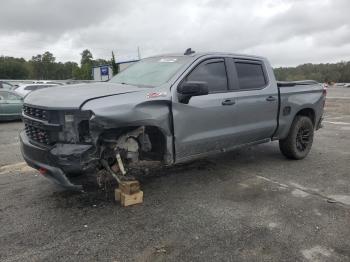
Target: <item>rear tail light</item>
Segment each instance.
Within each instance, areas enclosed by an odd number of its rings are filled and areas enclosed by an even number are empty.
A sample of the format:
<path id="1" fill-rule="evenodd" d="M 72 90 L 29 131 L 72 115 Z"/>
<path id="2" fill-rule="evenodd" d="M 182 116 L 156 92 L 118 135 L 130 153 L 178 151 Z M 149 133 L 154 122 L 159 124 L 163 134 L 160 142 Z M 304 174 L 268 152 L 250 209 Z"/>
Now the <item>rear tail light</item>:
<path id="1" fill-rule="evenodd" d="M 38 170 L 41 175 L 45 175 L 47 173 L 47 169 L 46 169 L 42 167 L 41 166 Z"/>
<path id="2" fill-rule="evenodd" d="M 326 96 L 327 94 L 327 88 L 325 85 L 323 88 L 323 96 Z"/>

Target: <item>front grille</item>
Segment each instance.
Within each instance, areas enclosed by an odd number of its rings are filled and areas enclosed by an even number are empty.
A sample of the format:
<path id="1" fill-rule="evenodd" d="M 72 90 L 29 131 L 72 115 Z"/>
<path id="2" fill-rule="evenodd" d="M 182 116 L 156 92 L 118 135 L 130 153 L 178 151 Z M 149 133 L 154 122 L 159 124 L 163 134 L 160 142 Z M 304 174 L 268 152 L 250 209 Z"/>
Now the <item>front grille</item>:
<path id="1" fill-rule="evenodd" d="M 25 114 L 34 118 L 42 120 L 48 120 L 48 111 L 43 109 L 35 108 L 25 105 L 24 104 L 23 109 L 24 114 Z"/>
<path id="2" fill-rule="evenodd" d="M 52 140 L 51 142 L 49 131 L 36 127 L 32 126 L 28 124 L 25 124 L 25 131 L 27 136 L 31 139 L 37 142 L 48 145 L 52 144 Z"/>

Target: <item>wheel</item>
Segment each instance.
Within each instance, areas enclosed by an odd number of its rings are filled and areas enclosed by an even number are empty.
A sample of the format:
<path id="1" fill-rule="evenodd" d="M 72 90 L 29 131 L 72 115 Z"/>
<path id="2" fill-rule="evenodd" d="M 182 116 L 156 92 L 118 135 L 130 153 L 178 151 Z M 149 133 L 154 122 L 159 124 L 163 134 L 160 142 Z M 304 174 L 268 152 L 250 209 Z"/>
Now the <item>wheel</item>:
<path id="1" fill-rule="evenodd" d="M 296 116 L 290 128 L 288 136 L 284 139 L 279 140 L 279 147 L 282 154 L 288 158 L 297 160 L 305 158 L 308 154 L 311 149 L 313 141 L 314 133 L 314 126 L 310 118 L 305 116 Z"/>

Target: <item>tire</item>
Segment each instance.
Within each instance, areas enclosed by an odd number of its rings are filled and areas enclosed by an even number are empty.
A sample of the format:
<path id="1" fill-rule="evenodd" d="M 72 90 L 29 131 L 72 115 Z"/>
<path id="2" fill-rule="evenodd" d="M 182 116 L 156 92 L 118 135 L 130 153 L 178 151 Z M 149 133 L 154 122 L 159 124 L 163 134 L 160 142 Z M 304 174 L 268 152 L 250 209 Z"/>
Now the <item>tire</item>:
<path id="1" fill-rule="evenodd" d="M 310 151 L 312 146 L 314 134 L 314 126 L 312 121 L 309 117 L 303 116 L 296 116 L 290 128 L 288 136 L 284 139 L 279 140 L 279 147 L 282 154 L 288 158 L 298 160 L 302 159 L 306 157 Z"/>

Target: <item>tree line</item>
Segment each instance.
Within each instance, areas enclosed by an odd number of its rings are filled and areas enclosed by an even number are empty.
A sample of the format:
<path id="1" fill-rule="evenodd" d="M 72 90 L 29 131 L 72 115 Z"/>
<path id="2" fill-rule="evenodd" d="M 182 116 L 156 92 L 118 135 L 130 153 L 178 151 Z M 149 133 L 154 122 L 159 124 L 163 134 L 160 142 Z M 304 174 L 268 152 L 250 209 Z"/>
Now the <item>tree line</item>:
<path id="1" fill-rule="evenodd" d="M 57 62 L 53 54 L 47 51 L 45 53 L 34 56 L 28 61 L 23 58 L 19 58 L 4 56 L 0 56 L 0 79 L 19 79 L 58 80 L 76 79 L 81 80 L 88 80 L 92 79 L 92 67 L 102 65 L 111 65 L 113 70 L 113 74 L 119 73 L 119 67 L 117 63 L 113 52 L 110 60 L 100 59 L 94 59 L 92 53 L 86 49 L 81 54 L 81 59 L 80 64 L 73 62 Z M 277 80 L 284 81 L 292 81 L 308 79 L 320 82 L 350 82 L 350 62 L 338 62 L 340 63 L 314 64 L 309 63 L 293 67 L 280 67 L 274 69 Z"/>
<path id="2" fill-rule="evenodd" d="M 315 80 L 321 83 L 350 83 L 350 62 L 338 62 L 340 63 L 312 64 L 310 63 L 297 66 L 298 67 L 283 67 L 275 68 L 274 71 L 277 79 L 281 81 L 291 81 L 304 80 L 306 79 L 311 80 Z"/>
<path id="3" fill-rule="evenodd" d="M 117 74 L 119 71 L 119 67 L 116 63 L 115 57 L 113 51 L 111 60 L 99 59 L 93 59 L 92 53 L 86 49 L 81 54 L 81 59 L 80 64 L 68 61 L 64 63 L 55 61 L 57 60 L 51 52 L 47 51 L 45 53 L 34 56 L 29 60 L 25 60 L 24 58 L 18 58 L 6 56 L 0 56 L 0 79 L 27 79 L 50 80 L 65 80 L 69 79 L 86 80 L 92 80 L 92 66 L 111 65 L 113 70 L 113 74 Z"/>

